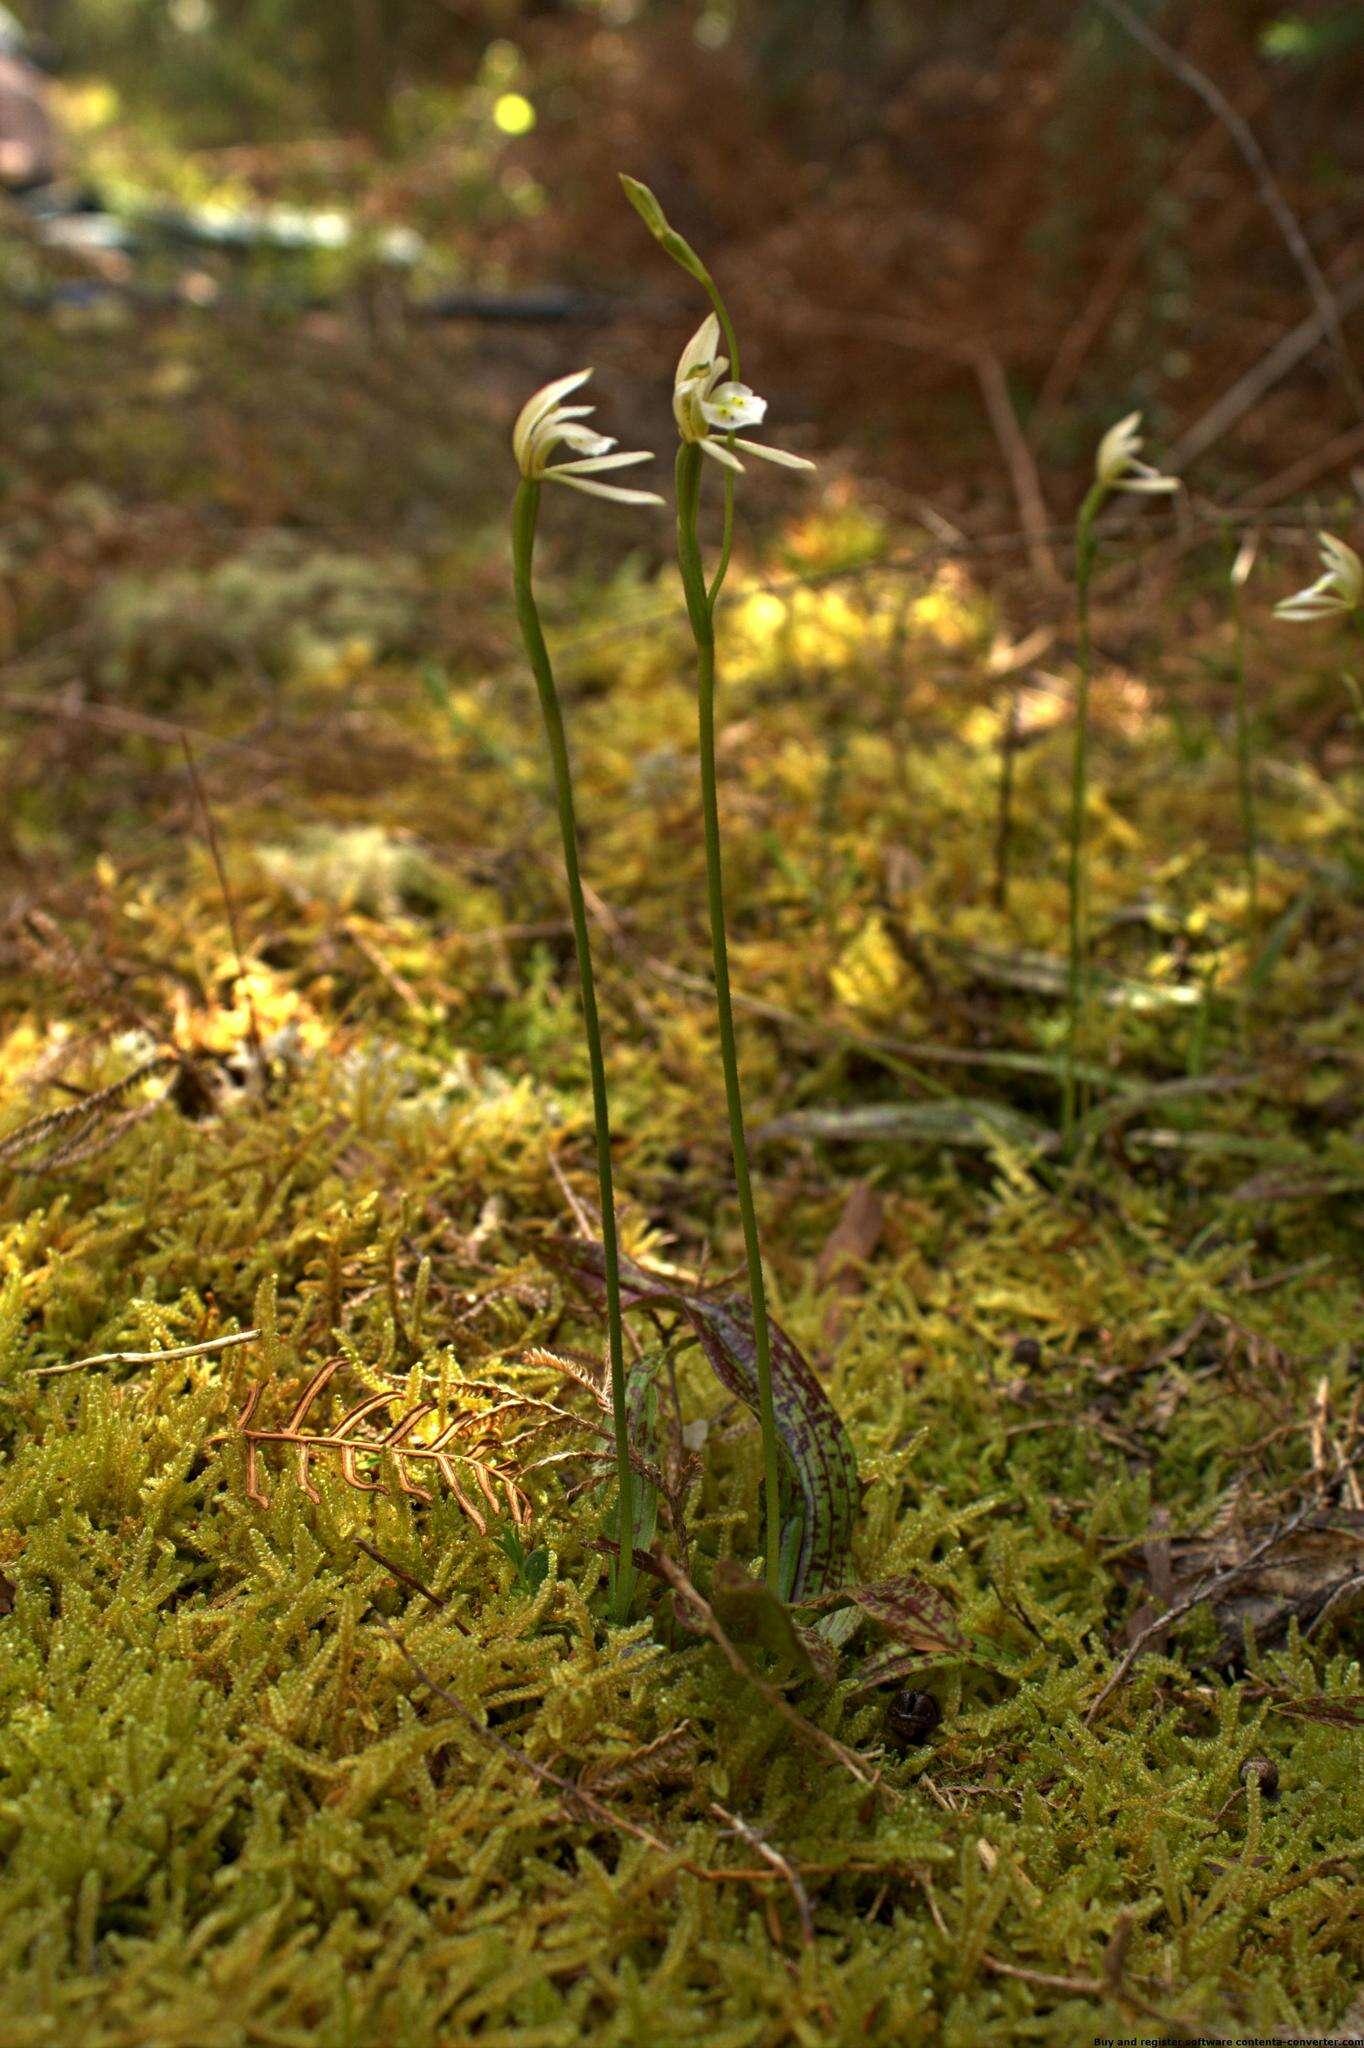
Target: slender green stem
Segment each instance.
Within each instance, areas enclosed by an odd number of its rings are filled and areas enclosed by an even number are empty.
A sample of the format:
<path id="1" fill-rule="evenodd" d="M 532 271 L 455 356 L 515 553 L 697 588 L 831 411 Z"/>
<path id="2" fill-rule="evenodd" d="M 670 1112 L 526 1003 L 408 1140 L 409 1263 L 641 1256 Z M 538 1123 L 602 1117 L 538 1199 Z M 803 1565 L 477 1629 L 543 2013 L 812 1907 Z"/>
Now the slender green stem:
<path id="1" fill-rule="evenodd" d="M 1259 930 L 1259 860 L 1258 831 L 1254 787 L 1251 726 L 1248 697 L 1244 595 L 1239 585 L 1233 582 L 1231 599 L 1233 616 L 1233 654 L 1236 689 L 1236 739 L 1238 784 L 1247 890 L 1246 934 L 1246 967 L 1242 1004 L 1242 1037 L 1248 1033 L 1251 993 L 1250 974 L 1255 960 Z"/>
<path id="2" fill-rule="evenodd" d="M 727 470 L 724 479 L 723 528 L 719 558 L 707 592 L 708 606 L 712 616 L 730 566 L 734 534 L 735 496 L 734 473 Z M 739 345 L 728 311 L 716 285 L 704 265 L 700 265 L 701 279 L 719 319 L 729 352 L 729 378 L 737 383 L 740 379 Z M 726 444 L 732 451 L 735 439 L 732 433 L 726 437 Z"/>
<path id="3" fill-rule="evenodd" d="M 741 376 L 739 346 L 735 329 L 722 296 L 710 272 L 693 249 L 674 232 L 671 239 L 680 246 L 669 250 L 677 261 L 681 253 L 682 266 L 701 283 L 709 298 L 721 327 L 728 353 L 730 381 L 739 382 Z M 734 533 L 735 491 L 733 472 L 727 472 L 725 477 L 722 539 L 718 562 L 706 594 L 708 606 L 712 615 L 729 569 Z M 734 438 L 732 433 L 726 436 L 726 445 L 733 450 Z"/>
<path id="4" fill-rule="evenodd" d="M 612 1402 L 619 1489 L 618 1554 L 613 1570 L 613 1610 L 617 1621 L 627 1618 L 634 1586 L 634 1485 L 629 1450 L 623 1334 L 606 1077 L 580 865 L 571 767 L 559 698 L 533 592 L 532 567 L 540 484 L 525 479 L 518 488 L 513 511 L 514 591 L 519 626 L 536 682 L 552 764 L 590 1068 L 602 1230 Z"/>
<path id="5" fill-rule="evenodd" d="M 764 1556 L 767 1582 L 774 1592 L 781 1593 L 780 1495 L 778 1449 L 772 1386 L 771 1351 L 761 1253 L 746 1142 L 728 962 L 715 750 L 715 651 L 713 601 L 706 584 L 697 530 L 701 461 L 699 446 L 684 443 L 679 449 L 676 470 L 678 554 L 689 617 L 697 648 L 699 747 L 708 895 L 717 1011 L 735 1176 L 743 1230 L 754 1327 L 765 1482 Z"/>
<path id="6" fill-rule="evenodd" d="M 710 299 L 720 324 L 728 353 L 730 379 L 736 382 L 740 381 L 740 358 L 737 337 L 727 308 L 712 276 L 692 251 L 697 267 L 695 273 Z"/>
<path id="7" fill-rule="evenodd" d="M 712 616 L 729 567 L 733 544 L 735 496 L 734 478 L 732 472 L 726 472 L 724 480 L 724 501 L 723 528 L 720 555 L 707 592 L 707 600 Z M 728 438 L 728 445 L 733 446 L 733 435 Z"/>
<path id="8" fill-rule="evenodd" d="M 1077 520 L 1076 573 L 1078 672 L 1073 741 L 1069 830 L 1067 1014 L 1063 1088 L 1062 1130 L 1063 1152 L 1068 1159 L 1073 1154 L 1077 1112 L 1078 1045 L 1088 953 L 1088 917 L 1087 838 L 1089 705 L 1093 663 L 1090 612 L 1090 586 L 1097 549 L 1095 520 L 1107 494 L 1104 486 L 1096 481 L 1085 498 Z"/>
<path id="9" fill-rule="evenodd" d="M 1356 677 L 1351 673 L 1346 673 L 1342 678 L 1360 726 L 1364 729 L 1364 694 Z M 1364 606 L 1358 606 L 1351 612 L 1350 621 L 1356 638 L 1364 645 Z"/>

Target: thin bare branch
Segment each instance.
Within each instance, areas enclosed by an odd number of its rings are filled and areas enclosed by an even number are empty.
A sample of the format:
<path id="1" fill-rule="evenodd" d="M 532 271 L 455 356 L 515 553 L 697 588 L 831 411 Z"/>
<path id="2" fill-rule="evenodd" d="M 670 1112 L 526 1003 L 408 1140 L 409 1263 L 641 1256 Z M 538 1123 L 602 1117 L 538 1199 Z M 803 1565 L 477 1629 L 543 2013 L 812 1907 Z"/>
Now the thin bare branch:
<path id="1" fill-rule="evenodd" d="M 1198 96 L 1228 132 L 1255 179 L 1262 201 L 1275 223 L 1310 293 L 1322 334 L 1329 339 L 1341 372 L 1341 379 L 1356 413 L 1364 419 L 1364 387 L 1352 361 L 1344 331 L 1341 306 L 1326 278 L 1298 220 L 1287 201 L 1254 130 L 1211 77 L 1173 47 L 1123 0 L 1097 0 L 1097 4 L 1125 29 L 1146 52 Z"/>
<path id="2" fill-rule="evenodd" d="M 768 1842 L 756 1827 L 713 1800 L 709 1810 L 776 1871 L 791 1892 L 800 1922 L 803 1943 L 808 1946 L 814 1942 L 814 1919 L 808 1895 L 795 1868 L 785 1856 Z"/>
<path id="3" fill-rule="evenodd" d="M 112 1351 L 50 1366 L 31 1368 L 32 1377 L 47 1377 L 60 1375 L 99 1365 L 126 1365 L 139 1366 L 208 1355 L 257 1340 L 261 1333 L 256 1327 L 228 1334 L 198 1343 L 150 1351 Z"/>

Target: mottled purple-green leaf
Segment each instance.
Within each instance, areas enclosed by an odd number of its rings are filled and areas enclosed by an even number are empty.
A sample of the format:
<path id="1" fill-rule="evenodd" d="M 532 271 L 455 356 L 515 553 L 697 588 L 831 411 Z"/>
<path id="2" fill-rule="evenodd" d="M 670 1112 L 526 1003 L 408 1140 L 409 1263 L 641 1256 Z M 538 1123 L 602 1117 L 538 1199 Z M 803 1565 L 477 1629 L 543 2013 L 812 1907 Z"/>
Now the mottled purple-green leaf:
<path id="1" fill-rule="evenodd" d="M 710 1592 L 710 1606 L 727 1635 L 737 1644 L 759 1643 L 790 1671 L 802 1677 L 814 1677 L 816 1666 L 789 1609 L 764 1582 L 751 1576 L 736 1559 L 724 1557 L 717 1562 Z"/>
<path id="2" fill-rule="evenodd" d="M 966 1642 L 948 1600 L 936 1587 L 913 1575 L 907 1574 L 861 1584 L 850 1584 L 808 1598 L 803 1604 L 823 1610 L 851 1603 L 866 1612 L 903 1649 L 928 1654 L 961 1651 Z"/>
<path id="3" fill-rule="evenodd" d="M 774 1413 L 789 1493 L 790 1512 L 784 1516 L 784 1547 L 793 1556 L 786 1596 L 797 1601 L 825 1592 L 846 1569 L 859 1497 L 859 1479 L 852 1445 L 840 1416 L 796 1345 L 777 1323 L 769 1318 Z M 720 1382 L 756 1414 L 760 1410 L 752 1309 L 744 1297 L 704 1294 L 622 1258 L 620 1275 L 622 1296 L 627 1305 L 668 1307 L 686 1317 Z M 600 1287 L 603 1273 L 601 1248 L 589 1243 L 559 1248 L 557 1256 L 580 1275 Z"/>
<path id="4" fill-rule="evenodd" d="M 667 1355 L 661 1348 L 647 1352 L 631 1366 L 626 1383 L 626 1413 L 630 1441 L 643 1466 L 657 1468 L 663 1463 L 658 1413 L 658 1377 Z M 659 1503 L 658 1487 L 645 1471 L 636 1467 L 634 1548 L 646 1551 L 651 1548 L 656 1535 Z"/>

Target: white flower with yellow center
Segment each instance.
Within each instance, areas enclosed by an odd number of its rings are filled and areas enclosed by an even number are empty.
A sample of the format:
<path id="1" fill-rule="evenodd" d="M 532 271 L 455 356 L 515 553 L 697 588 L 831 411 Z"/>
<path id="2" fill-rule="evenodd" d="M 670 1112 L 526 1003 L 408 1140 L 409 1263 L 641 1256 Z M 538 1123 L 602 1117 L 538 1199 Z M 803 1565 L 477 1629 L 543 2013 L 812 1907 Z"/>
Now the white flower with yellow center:
<path id="1" fill-rule="evenodd" d="M 715 436 L 733 436 L 733 446 L 760 458 L 795 469 L 813 470 L 816 464 L 785 451 L 742 438 L 735 430 L 763 422 L 768 403 L 743 383 L 724 381 L 729 359 L 719 353 L 720 325 L 714 312 L 708 316 L 682 351 L 675 376 L 673 409 L 681 438 L 732 471 L 743 473 L 743 466 L 728 443 Z"/>
<path id="2" fill-rule="evenodd" d="M 1274 615 L 1281 620 L 1301 622 L 1336 616 L 1347 616 L 1364 608 L 1364 563 L 1353 549 L 1330 534 L 1321 532 L 1318 538 L 1324 573 L 1312 584 L 1276 605 Z"/>
<path id="3" fill-rule="evenodd" d="M 649 451 L 611 453 L 616 441 L 580 423 L 594 410 L 588 405 L 566 405 L 561 402 L 586 383 L 593 373 L 589 368 L 555 380 L 535 393 L 522 409 L 513 428 L 512 447 L 522 476 L 529 481 L 558 481 L 584 493 L 624 503 L 660 505 L 665 501 L 654 493 L 593 481 L 598 473 L 632 466 L 655 459 Z M 562 444 L 574 459 L 550 464 L 550 456 Z"/>
<path id="4" fill-rule="evenodd" d="M 1154 495 L 1176 493 L 1181 487 L 1179 479 L 1163 475 L 1151 465 L 1138 458 L 1144 440 L 1140 430 L 1142 415 L 1139 411 L 1126 416 L 1105 434 L 1097 451 L 1095 473 L 1097 483 L 1106 490 L 1120 489 L 1142 494 Z"/>

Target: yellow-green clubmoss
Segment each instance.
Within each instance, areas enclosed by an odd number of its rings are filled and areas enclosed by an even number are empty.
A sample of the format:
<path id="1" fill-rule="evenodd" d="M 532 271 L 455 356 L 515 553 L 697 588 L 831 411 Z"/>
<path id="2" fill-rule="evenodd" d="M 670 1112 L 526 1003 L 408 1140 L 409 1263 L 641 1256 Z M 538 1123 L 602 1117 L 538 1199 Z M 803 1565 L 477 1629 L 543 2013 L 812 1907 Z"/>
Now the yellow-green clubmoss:
<path id="1" fill-rule="evenodd" d="M 1203 1532 L 1231 1500 L 1292 1501 L 1320 1456 L 1357 1449 L 1359 1103 L 1354 799 L 1283 738 L 1263 799 L 1262 915 L 1283 946 L 1257 1000 L 1253 1063 L 1228 1092 L 1136 1098 L 1101 1132 L 1083 1189 L 965 1117 L 952 1144 L 768 1140 L 760 1157 L 777 1311 L 816 1361 L 852 1430 L 867 1488 L 855 1549 L 862 1577 L 915 1570 L 951 1600 L 972 1648 L 915 1672 L 944 1710 L 930 1744 L 903 1757 L 884 1745 L 883 1701 L 842 1683 L 802 1693 L 803 1711 L 883 1772 L 876 1797 L 795 1735 L 708 1645 L 603 1629 L 599 1503 L 529 1472 L 544 1574 L 525 1572 L 448 1497 L 361 1496 L 318 1458 L 315 1504 L 269 1450 L 268 1511 L 249 1501 L 234 1420 L 252 1383 L 278 1413 L 327 1355 L 346 1357 L 347 1384 L 446 1399 L 461 1378 L 518 1376 L 528 1346 L 600 1344 L 535 1249 L 572 1222 L 554 1165 L 586 1191 L 587 1095 L 568 945 L 509 613 L 465 536 L 420 565 L 444 602 L 472 579 L 482 598 L 425 660 L 339 655 L 280 670 L 267 726 L 250 675 L 146 672 L 120 642 L 115 707 L 186 720 L 214 808 L 249 963 L 241 975 L 174 745 L 134 732 L 84 759 L 59 721 L 8 730 L 22 896 L 4 940 L 3 1130 L 120 1078 L 163 1041 L 193 1057 L 10 1155 L 0 1217 L 0 1649 L 0 2044 L 246 2048 L 246 2044 L 667 2048 L 679 2043 L 1090 2043 L 1096 2034 L 1331 2032 L 1357 1994 L 1364 1817 L 1357 1618 L 1211 1664 L 1212 1622 L 1196 1612 L 1087 1720 L 1147 1596 L 1142 1547 L 1158 1531 Z M 965 573 L 875 566 L 822 584 L 817 521 L 795 554 L 808 584 L 735 573 L 735 721 L 720 738 L 733 864 L 736 983 L 768 1008 L 741 1017 L 754 1116 L 984 1097 L 1045 1128 L 1057 1115 L 1062 730 L 1019 756 L 1011 908 L 991 888 L 999 726 L 990 604 Z M 725 1268 L 738 1252 L 707 988 L 689 751 L 693 714 L 663 593 L 634 570 L 567 641 L 609 1028 L 627 1245 Z M 1084 1051 L 1130 1084 L 1214 1077 L 1237 1058 L 1241 908 L 1232 764 L 1190 700 L 1175 730 L 1146 679 L 1101 671 L 1096 681 L 1095 950 L 1116 981 Z M 709 1429 L 696 1514 L 702 1556 L 756 1555 L 757 1434 L 732 1412 Z M 860 1176 L 883 1204 L 880 1243 L 849 1291 L 815 1277 L 818 1254 Z M 19 580 L 32 621 L 61 597 L 59 533 L 88 540 L 88 502 L 55 506 Z M 94 1352 L 167 1348 L 256 1323 L 258 1343 L 193 1359 L 38 1375 Z M 815 1926 L 805 1947 L 788 1882 L 715 1809 L 736 1815 L 799 1874 Z M 686 1356 L 679 1387 L 687 1420 L 718 1416 L 719 1393 Z M 575 1802 L 544 1774 L 593 1788 L 651 1844 Z M 1278 1764 L 1277 1800 L 1241 1787 L 1254 1752 Z M 357 1547 L 360 1536 L 445 1600 L 439 1609 Z M 251 1079 L 251 1031 L 268 1047 L 269 1087 Z"/>

